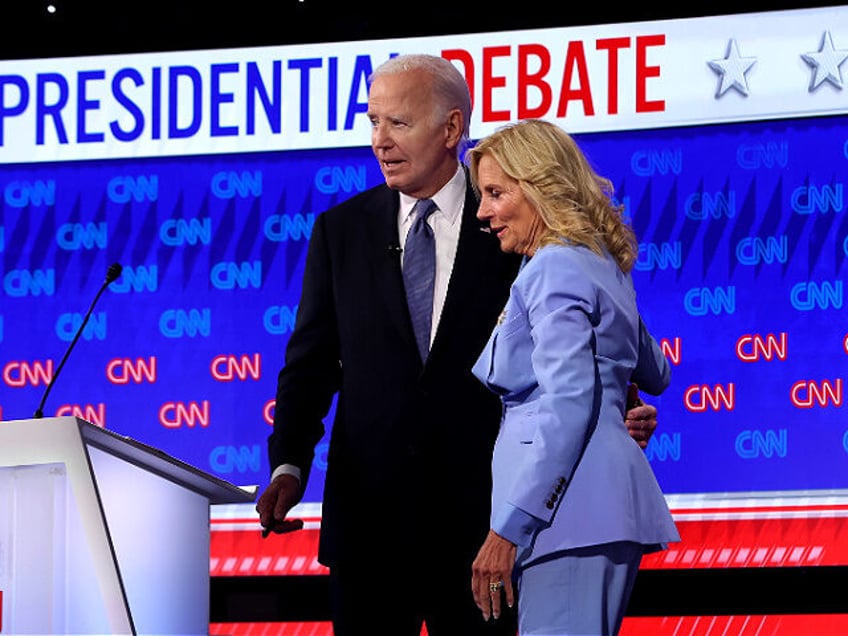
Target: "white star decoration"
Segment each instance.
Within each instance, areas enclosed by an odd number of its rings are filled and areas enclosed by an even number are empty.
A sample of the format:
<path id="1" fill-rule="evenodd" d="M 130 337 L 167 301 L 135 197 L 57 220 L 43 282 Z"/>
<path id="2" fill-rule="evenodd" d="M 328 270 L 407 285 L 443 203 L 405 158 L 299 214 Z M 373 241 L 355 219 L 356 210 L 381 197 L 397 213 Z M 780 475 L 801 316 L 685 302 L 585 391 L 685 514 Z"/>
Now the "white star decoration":
<path id="1" fill-rule="evenodd" d="M 802 59 L 814 70 L 808 91 L 812 92 L 827 81 L 840 90 L 844 87 L 840 67 L 848 57 L 848 50 L 835 50 L 830 32 L 826 30 L 822 37 L 821 45 L 818 52 L 811 52 L 801 55 Z"/>
<path id="2" fill-rule="evenodd" d="M 721 77 L 715 96 L 716 100 L 732 89 L 736 89 L 744 96 L 748 97 L 748 87 L 746 74 L 757 61 L 755 57 L 742 57 L 737 46 L 735 39 L 731 39 L 728 44 L 726 58 L 708 61 L 709 67 Z"/>

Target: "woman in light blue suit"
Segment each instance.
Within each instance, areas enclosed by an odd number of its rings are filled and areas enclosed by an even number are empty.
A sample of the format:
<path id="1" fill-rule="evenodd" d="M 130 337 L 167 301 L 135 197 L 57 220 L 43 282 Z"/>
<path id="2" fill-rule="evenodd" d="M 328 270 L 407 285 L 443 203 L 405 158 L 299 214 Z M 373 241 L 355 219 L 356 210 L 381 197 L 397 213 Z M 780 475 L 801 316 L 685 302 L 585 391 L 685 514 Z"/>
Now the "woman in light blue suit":
<path id="1" fill-rule="evenodd" d="M 517 585 L 520 635 L 613 635 L 619 631 L 643 553 L 665 549 L 666 544 L 680 539 L 664 497 L 644 453 L 622 424 L 629 381 L 651 395 L 659 395 L 670 383 L 670 366 L 640 317 L 630 272 L 637 255 L 636 238 L 612 198 L 612 184 L 594 171 L 574 140 L 554 124 L 528 119 L 506 127 L 481 141 L 468 153 L 472 179 L 482 197 L 477 217 L 488 223 L 504 251 L 524 254 L 524 260 L 498 324 L 473 369 L 475 375 L 504 401 L 503 417 L 494 452 L 491 529 L 474 562 L 472 586 L 476 601 L 486 619 L 499 617 L 502 601 L 513 605 Z"/>

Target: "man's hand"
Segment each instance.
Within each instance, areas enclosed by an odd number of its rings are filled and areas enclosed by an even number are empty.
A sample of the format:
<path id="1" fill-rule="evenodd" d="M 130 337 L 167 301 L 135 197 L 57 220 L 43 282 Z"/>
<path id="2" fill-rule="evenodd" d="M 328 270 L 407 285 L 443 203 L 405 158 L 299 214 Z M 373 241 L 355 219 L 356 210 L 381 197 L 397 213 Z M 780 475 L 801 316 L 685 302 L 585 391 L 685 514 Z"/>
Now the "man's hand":
<path id="1" fill-rule="evenodd" d="M 303 525 L 303 519 L 286 520 L 286 514 L 300 501 L 300 483 L 293 475 L 284 474 L 276 477 L 260 496 L 255 509 L 259 513 L 260 523 L 263 528 L 262 534 L 263 538 L 267 537 L 270 533 L 281 534 L 301 529 Z"/>
<path id="2" fill-rule="evenodd" d="M 643 403 L 639 396 L 639 390 L 636 384 L 632 383 L 628 385 L 627 410 L 625 417 L 625 424 L 631 436 L 639 445 L 643 450 L 647 447 L 649 441 L 657 426 L 657 410 L 654 406 Z"/>

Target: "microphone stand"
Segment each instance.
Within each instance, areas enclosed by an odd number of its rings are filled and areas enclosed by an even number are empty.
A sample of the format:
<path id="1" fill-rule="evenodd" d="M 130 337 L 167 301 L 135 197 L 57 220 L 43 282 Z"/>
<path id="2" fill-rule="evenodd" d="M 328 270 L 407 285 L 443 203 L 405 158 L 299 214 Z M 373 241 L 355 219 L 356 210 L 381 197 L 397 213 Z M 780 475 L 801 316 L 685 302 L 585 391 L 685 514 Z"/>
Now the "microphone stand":
<path id="1" fill-rule="evenodd" d="M 116 262 L 108 268 L 106 278 L 98 291 L 74 336 L 72 341 L 66 351 L 50 381 L 35 412 L 33 417 L 37 419 L 43 418 L 43 408 L 47 398 L 54 384 L 66 362 L 71 352 L 82 333 L 89 319 L 98 300 L 109 284 L 118 278 L 122 271 L 122 266 Z"/>

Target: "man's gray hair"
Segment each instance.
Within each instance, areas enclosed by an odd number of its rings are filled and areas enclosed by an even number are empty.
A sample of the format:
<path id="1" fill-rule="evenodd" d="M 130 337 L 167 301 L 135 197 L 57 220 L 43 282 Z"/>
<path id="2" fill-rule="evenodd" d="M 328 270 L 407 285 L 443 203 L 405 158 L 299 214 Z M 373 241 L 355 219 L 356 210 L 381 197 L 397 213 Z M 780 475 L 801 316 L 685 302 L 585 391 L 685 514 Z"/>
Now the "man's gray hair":
<path id="1" fill-rule="evenodd" d="M 464 125 L 459 146 L 460 153 L 470 143 L 471 98 L 469 89 L 464 77 L 452 63 L 442 57 L 428 54 L 406 54 L 391 58 L 376 68 L 369 78 L 369 83 L 380 76 L 415 70 L 421 70 L 429 74 L 432 79 L 436 102 L 444 108 L 445 112 L 455 108 L 460 110 L 464 121 Z"/>

